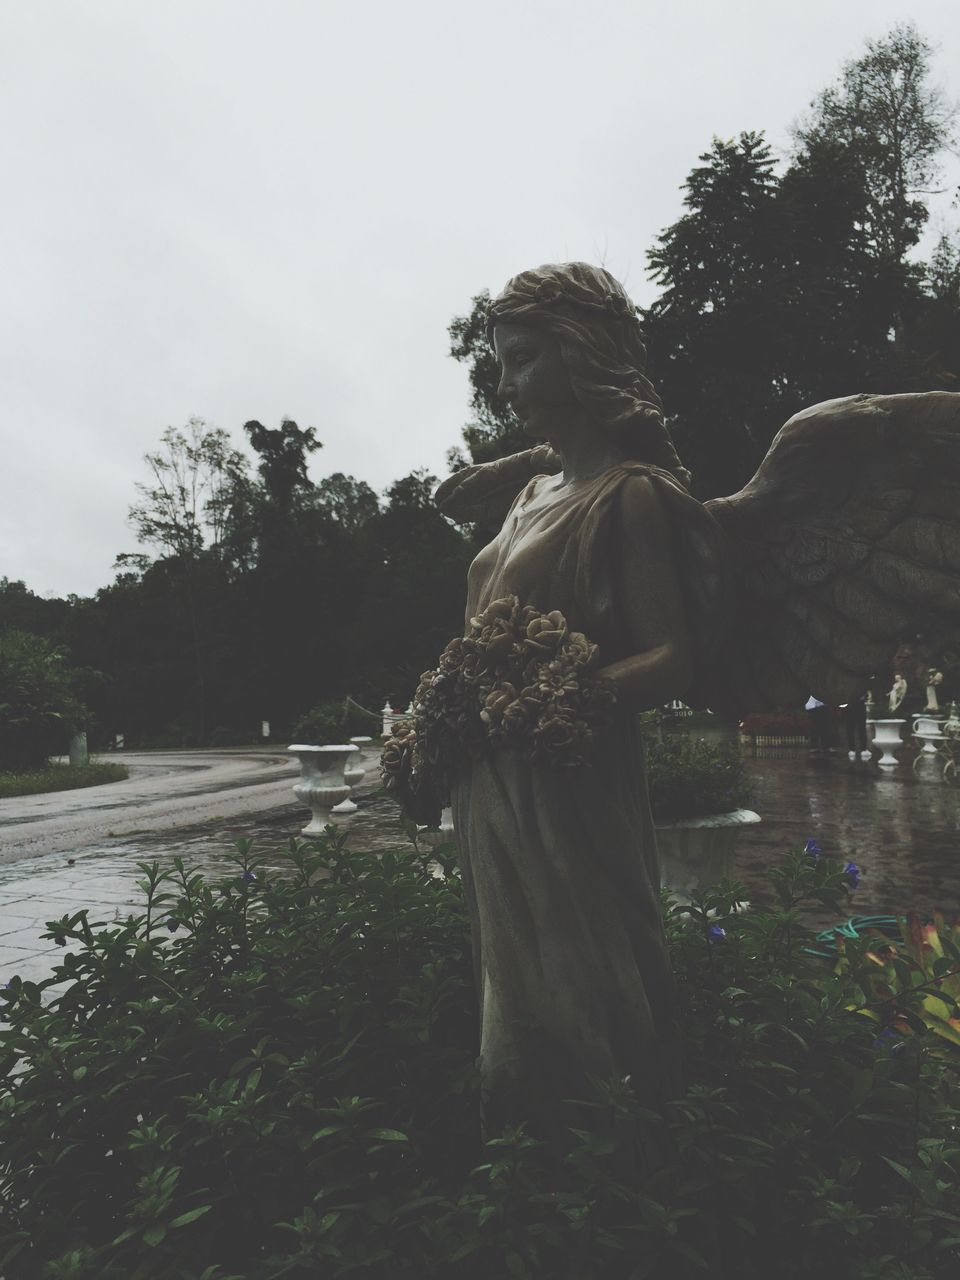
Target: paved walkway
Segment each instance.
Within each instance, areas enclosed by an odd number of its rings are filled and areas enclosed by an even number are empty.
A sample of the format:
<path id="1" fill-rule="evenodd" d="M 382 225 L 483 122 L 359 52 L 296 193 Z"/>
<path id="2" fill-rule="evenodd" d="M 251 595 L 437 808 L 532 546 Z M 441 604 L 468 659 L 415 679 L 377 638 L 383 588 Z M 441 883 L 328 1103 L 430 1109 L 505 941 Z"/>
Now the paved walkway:
<path id="1" fill-rule="evenodd" d="M 127 764 L 131 776 L 125 781 L 69 791 L 0 799 L 0 864 L 55 851 L 71 852 L 118 837 L 170 831 L 190 825 L 261 812 L 291 802 L 290 789 L 298 773 L 297 763 L 285 751 L 274 748 L 111 753 L 110 759 Z"/>
<path id="2" fill-rule="evenodd" d="M 740 833 L 735 871 L 755 903 L 771 900 L 765 870 L 813 835 L 828 853 L 858 862 L 863 870 L 863 882 L 850 899 L 849 915 L 932 909 L 960 910 L 960 783 L 942 780 L 934 767 L 926 764 L 917 775 L 908 767 L 913 753 L 904 751 L 905 763 L 884 771 L 875 764 L 848 763 L 844 753 L 812 760 L 803 749 L 773 749 L 746 760 L 763 823 Z M 140 834 L 115 835 L 41 856 L 23 858 L 0 866 L 0 983 L 16 972 L 34 978 L 48 974 L 59 948 L 39 939 L 46 920 L 91 906 L 91 920 L 111 921 L 141 907 L 137 862 L 158 859 L 163 864 L 179 853 L 187 863 L 215 876 L 227 871 L 226 857 L 239 837 L 250 837 L 268 860 L 301 830 L 309 814 L 291 795 L 292 773 L 285 759 L 281 786 L 267 812 L 241 809 L 228 817 L 206 817 L 200 825 L 181 825 L 175 832 L 141 831 L 142 811 L 131 811 L 122 819 Z M 358 792 L 360 809 L 342 821 L 357 849 L 393 847 L 404 842 L 395 805 L 380 792 L 375 751 L 367 748 L 361 757 L 369 772 Z M 254 799 L 261 783 L 252 769 L 249 792 Z M 825 915 L 812 921 L 820 927 L 837 921 Z"/>
<path id="3" fill-rule="evenodd" d="M 213 878 L 229 873 L 228 855 L 235 853 L 235 840 L 249 837 L 268 859 L 301 831 L 311 815 L 290 790 L 297 776 L 296 762 L 274 751 L 255 751 L 223 760 L 223 753 L 152 753 L 122 757 L 132 765 L 130 780 L 101 787 L 0 801 L 0 983 L 16 973 L 31 980 L 48 974 L 61 949 L 41 937 L 47 921 L 88 907 L 90 922 L 110 923 L 142 909 L 139 862 L 156 860 L 169 866 L 175 856 Z M 379 793 L 378 750 L 366 748 L 354 759 L 367 765 L 367 776 L 356 792 L 358 811 L 337 821 L 354 835 L 358 847 L 373 848 L 405 842 L 394 805 Z M 53 851 L 29 856 L 27 842 L 32 833 L 53 844 Z"/>

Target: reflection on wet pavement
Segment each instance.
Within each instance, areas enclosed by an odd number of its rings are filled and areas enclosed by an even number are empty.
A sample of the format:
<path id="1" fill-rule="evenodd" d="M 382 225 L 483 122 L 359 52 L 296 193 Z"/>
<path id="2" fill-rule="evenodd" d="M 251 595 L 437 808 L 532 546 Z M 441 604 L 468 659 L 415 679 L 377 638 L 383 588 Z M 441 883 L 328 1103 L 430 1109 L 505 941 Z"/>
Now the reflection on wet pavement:
<path id="1" fill-rule="evenodd" d="M 810 757 L 804 750 L 781 748 L 746 758 L 762 823 L 744 830 L 738 839 L 736 875 L 748 885 L 751 902 L 771 901 L 764 869 L 814 836 L 827 854 L 856 862 L 864 872 L 862 882 L 850 897 L 850 914 L 896 914 L 912 910 L 927 911 L 938 905 L 946 910 L 960 909 L 960 783 L 942 779 L 935 762 L 923 760 L 916 774 L 910 767 L 914 753 L 905 748 L 900 766 L 883 770 L 875 763 L 850 762 L 842 751 L 824 758 Z"/>
<path id="2" fill-rule="evenodd" d="M 864 879 L 850 899 L 849 914 L 892 913 L 933 908 L 960 909 L 960 783 L 942 780 L 935 766 L 924 762 L 917 775 L 910 769 L 910 753 L 900 767 L 884 772 L 876 764 L 849 763 L 843 753 L 823 759 L 809 758 L 803 749 L 774 749 L 745 759 L 763 823 L 744 830 L 739 838 L 736 873 L 746 884 L 751 902 L 771 901 L 764 870 L 813 836 L 827 853 L 858 862 Z M 74 852 L 72 866 L 61 852 L 0 867 L 0 982 L 17 973 L 33 979 L 47 975 L 62 949 L 40 939 L 46 921 L 90 906 L 90 921 L 112 922 L 142 908 L 137 862 L 157 860 L 168 865 L 176 855 L 213 879 L 229 873 L 227 856 L 235 851 L 235 840 L 248 837 L 270 866 L 283 866 L 277 857 L 307 821 L 309 812 L 295 802 L 266 814 L 157 836 L 124 837 Z M 405 844 L 396 806 L 378 788 L 373 770 L 358 795 L 359 811 L 340 821 L 355 849 L 378 849 Z M 834 921 L 825 917 L 810 920 L 821 927 Z"/>
<path id="3" fill-rule="evenodd" d="M 236 853 L 236 840 L 252 839 L 255 852 L 270 870 L 282 872 L 286 864 L 280 855 L 309 819 L 309 811 L 293 801 L 289 806 L 225 825 L 181 830 L 173 835 L 128 837 L 104 841 L 96 847 L 73 852 L 71 864 L 62 852 L 0 866 L 0 983 L 17 974 L 32 981 L 48 976 L 64 949 L 41 937 L 47 921 L 88 908 L 90 923 L 111 924 L 143 910 L 144 896 L 136 882 L 144 877 L 137 863 L 157 861 L 163 866 L 171 866 L 176 855 L 183 858 L 186 868 L 198 870 L 213 882 L 233 873 L 228 858 Z M 396 805 L 374 784 L 359 788 L 357 813 L 338 820 L 354 847 L 369 850 L 406 844 Z"/>

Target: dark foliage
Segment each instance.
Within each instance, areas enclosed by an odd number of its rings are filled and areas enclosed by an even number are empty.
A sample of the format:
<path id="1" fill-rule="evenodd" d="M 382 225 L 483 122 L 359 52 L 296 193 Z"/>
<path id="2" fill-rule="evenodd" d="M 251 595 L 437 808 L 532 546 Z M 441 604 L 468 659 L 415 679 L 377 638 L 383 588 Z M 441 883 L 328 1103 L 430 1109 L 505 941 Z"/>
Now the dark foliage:
<path id="1" fill-rule="evenodd" d="M 145 910 L 120 924 L 92 926 L 85 911 L 49 923 L 49 936 L 67 949 L 49 984 L 11 980 L 0 993 L 0 1265 L 7 1280 L 272 1280 L 323 1275 L 483 1280 L 503 1276 L 573 1280 L 683 1280 L 703 1274 L 796 1280 L 818 1274 L 877 1280 L 948 1280 L 958 1266 L 958 1103 L 954 1052 L 917 1015 L 925 995 L 944 979 L 902 957 L 903 984 L 893 999 L 862 986 L 866 951 L 849 945 L 837 970 L 811 955 L 799 911 L 807 900 L 840 910 L 855 876 L 811 846 L 771 873 L 780 908 L 737 916 L 738 885 L 706 892 L 688 908 L 668 908 L 668 933 L 679 985 L 687 1082 L 664 1112 L 642 1111 L 623 1082 L 600 1082 L 560 1162 L 521 1130 L 506 1132 L 481 1149 L 477 1136 L 477 1018 L 462 884 L 445 850 L 360 855 L 332 836 L 318 847 L 292 845 L 289 865 L 269 871 L 242 845 L 232 878 L 214 886 L 176 861 L 169 871 L 143 863 Z M 639 1119 L 659 1130 L 673 1156 L 642 1184 L 620 1172 L 616 1141 Z"/>
<path id="2" fill-rule="evenodd" d="M 70 734 L 86 724 L 89 714 L 77 695 L 78 675 L 68 664 L 64 652 L 42 636 L 10 628 L 0 631 L 0 771 L 17 772 L 44 768 L 50 755 L 66 751 Z"/>
<path id="3" fill-rule="evenodd" d="M 126 765 L 114 762 L 91 762 L 85 765 L 50 764 L 45 768 L 27 772 L 9 773 L 0 773 L 0 799 L 9 797 L 49 793 L 54 791 L 69 790 L 124 780 L 130 775 Z"/>
<path id="4" fill-rule="evenodd" d="M 313 432 L 287 420 L 275 432 L 253 421 L 245 427 L 260 461 L 252 478 L 242 455 L 230 450 L 224 434 L 194 419 L 185 432 L 165 432 L 162 451 L 147 458 L 155 484 L 142 487 L 133 522 L 139 536 L 157 553 L 120 556 L 117 580 L 91 599 L 43 600 L 18 582 L 0 582 L 0 626 L 23 626 L 68 649 L 76 664 L 98 668 L 106 678 L 81 690 L 96 719 L 95 745 L 123 732 L 127 746 L 247 743 L 259 740 L 261 720 L 269 721 L 273 739 L 283 738 L 308 707 L 350 695 L 374 710 L 388 697 L 407 703 L 422 671 L 462 625 L 465 569 L 473 553 L 471 542 L 437 511 L 432 501 L 434 478 L 419 470 L 393 483 L 382 505 L 369 485 L 338 473 L 314 484 L 307 474 L 308 456 L 320 446 Z"/>
<path id="5" fill-rule="evenodd" d="M 928 216 L 926 201 L 942 154 L 951 142 L 954 112 L 929 81 L 931 49 L 913 27 L 901 24 L 846 65 L 838 83 L 820 94 L 795 134 L 795 149 L 785 168 L 777 164 L 761 132 L 744 132 L 734 140 L 715 139 L 684 183 L 684 214 L 661 234 L 649 255 L 650 273 L 661 293 L 645 314 L 651 369 L 682 459 L 693 473 L 695 493 L 703 499 L 734 493 L 751 477 L 778 428 L 796 411 L 819 401 L 862 392 L 889 393 L 960 388 L 960 308 L 956 243 L 946 235 L 928 265 L 911 256 Z M 497 365 L 484 336 L 489 293 L 483 292 L 450 326 L 451 354 L 469 366 L 474 417 L 461 433 L 467 452 L 453 451 L 452 465 L 480 462 L 530 446 L 516 419 L 496 397 Z"/>
<path id="6" fill-rule="evenodd" d="M 688 734 L 671 734 L 660 741 L 648 739 L 644 746 L 647 782 L 654 819 L 665 822 L 686 818 L 718 814 L 749 807 L 753 800 L 746 779 L 743 761 L 738 748 L 727 745 L 718 745 Z"/>

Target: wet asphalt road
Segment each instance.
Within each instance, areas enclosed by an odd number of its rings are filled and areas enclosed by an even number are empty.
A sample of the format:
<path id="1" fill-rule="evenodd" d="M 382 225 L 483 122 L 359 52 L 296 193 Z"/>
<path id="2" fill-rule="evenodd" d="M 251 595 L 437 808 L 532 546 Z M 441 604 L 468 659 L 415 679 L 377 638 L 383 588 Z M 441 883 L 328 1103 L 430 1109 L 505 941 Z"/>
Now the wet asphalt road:
<path id="1" fill-rule="evenodd" d="M 222 751 L 116 752 L 105 758 L 128 765 L 130 777 L 123 782 L 42 795 L 0 799 L 0 864 L 56 852 L 81 850 L 113 838 L 144 834 L 157 834 L 212 821 L 240 817 L 296 804 L 291 789 L 298 775 L 297 763 L 281 749 L 254 748 Z"/>

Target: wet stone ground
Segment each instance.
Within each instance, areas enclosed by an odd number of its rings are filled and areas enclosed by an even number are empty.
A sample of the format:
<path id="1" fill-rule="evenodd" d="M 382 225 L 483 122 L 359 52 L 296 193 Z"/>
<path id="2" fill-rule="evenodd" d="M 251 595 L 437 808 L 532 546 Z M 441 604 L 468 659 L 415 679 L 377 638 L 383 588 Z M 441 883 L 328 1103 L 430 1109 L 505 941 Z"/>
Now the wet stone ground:
<path id="1" fill-rule="evenodd" d="M 264 860 L 268 870 L 281 875 L 287 865 L 281 855 L 309 819 L 309 812 L 295 801 L 274 811 L 226 824 L 182 829 L 172 835 L 106 840 L 94 848 L 76 850 L 71 854 L 55 853 L 0 866 L 0 983 L 16 974 L 33 981 L 47 976 L 63 949 L 41 937 L 47 921 L 88 908 L 90 922 L 113 923 L 143 910 L 144 896 L 136 881 L 144 879 L 138 863 L 158 861 L 162 868 L 172 867 L 174 857 L 181 856 L 187 869 L 200 871 L 212 882 L 235 873 L 228 858 L 236 853 L 236 840 L 252 839 L 254 853 Z M 356 813 L 338 820 L 355 848 L 369 850 L 407 845 L 396 805 L 383 794 L 375 780 L 361 787 L 354 797 L 358 805 Z"/>
<path id="2" fill-rule="evenodd" d="M 916 774 L 910 767 L 913 751 L 904 749 L 902 765 L 892 769 L 847 760 L 845 753 L 814 759 L 803 749 L 781 747 L 745 757 L 762 823 L 744 830 L 739 839 L 735 875 L 746 884 L 751 902 L 771 901 L 765 869 L 814 836 L 826 853 L 859 863 L 864 879 L 850 899 L 849 914 L 895 913 L 910 910 L 960 910 L 960 784 L 941 778 L 935 764 L 924 762 Z M 281 867 L 280 853 L 305 824 L 308 812 L 294 801 L 268 813 L 165 835 L 106 840 L 95 847 L 75 850 L 71 857 L 57 853 L 0 866 L 0 983 L 16 973 L 33 980 L 47 975 L 62 950 L 40 936 L 47 921 L 89 906 L 91 921 L 112 922 L 142 908 L 138 862 L 156 860 L 168 866 L 177 855 L 212 879 L 231 873 L 227 860 L 239 838 L 249 838 L 270 867 Z M 342 822 L 357 849 L 391 848 L 406 843 L 394 804 L 379 791 L 374 771 L 358 792 L 359 811 Z M 819 927 L 840 922 L 828 915 L 810 918 Z"/>
<path id="3" fill-rule="evenodd" d="M 850 914 L 895 914 L 912 910 L 926 912 L 937 906 L 947 911 L 960 909 L 960 783 L 942 779 L 936 762 L 923 760 L 915 773 L 912 767 L 913 749 L 904 748 L 899 766 L 883 769 L 875 763 L 849 762 L 845 752 L 814 758 L 801 748 L 771 748 L 745 757 L 762 823 L 743 830 L 738 840 L 735 873 L 749 888 L 751 902 L 771 902 L 771 894 L 764 870 L 813 836 L 827 854 L 856 862 L 863 872 L 862 882 L 850 897 Z M 835 922 L 831 916 L 810 916 L 822 928 Z"/>

